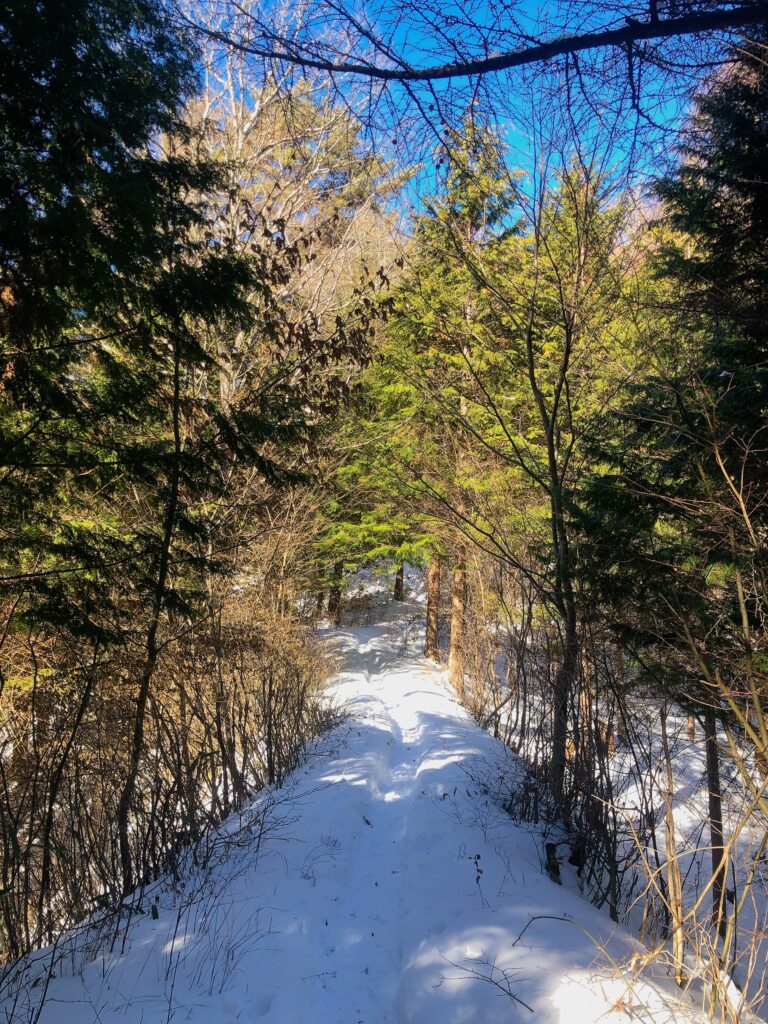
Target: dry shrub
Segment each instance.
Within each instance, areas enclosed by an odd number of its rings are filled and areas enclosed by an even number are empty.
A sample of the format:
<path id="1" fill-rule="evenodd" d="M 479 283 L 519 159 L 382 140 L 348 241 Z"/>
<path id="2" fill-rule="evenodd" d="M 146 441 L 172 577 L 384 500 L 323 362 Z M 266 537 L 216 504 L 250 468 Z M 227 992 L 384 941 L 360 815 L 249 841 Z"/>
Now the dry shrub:
<path id="1" fill-rule="evenodd" d="M 206 612 L 193 623 L 168 616 L 163 624 L 162 653 L 154 677 L 130 835 L 137 876 L 142 884 L 174 870 L 180 854 L 265 785 L 280 785 L 311 739 L 333 724 L 334 713 L 322 693 L 333 666 L 306 625 L 291 613 L 261 601 L 255 587 L 211 598 Z M 140 655 L 127 644 L 105 655 L 72 638 L 68 646 L 58 637 L 55 644 L 39 636 L 16 636 L 4 644 L 4 686 L 0 698 L 0 958 L 11 960 L 48 941 L 98 908 L 116 906 L 120 891 L 120 863 L 116 813 L 126 771 Z"/>

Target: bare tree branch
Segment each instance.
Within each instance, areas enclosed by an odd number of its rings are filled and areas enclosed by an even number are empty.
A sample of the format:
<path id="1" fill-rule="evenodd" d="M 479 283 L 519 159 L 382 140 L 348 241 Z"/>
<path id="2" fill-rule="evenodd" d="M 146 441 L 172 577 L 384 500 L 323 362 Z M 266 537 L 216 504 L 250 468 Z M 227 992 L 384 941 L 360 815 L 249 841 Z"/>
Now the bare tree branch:
<path id="1" fill-rule="evenodd" d="M 633 45 L 644 42 L 724 32 L 732 33 L 768 20 L 768 4 L 763 0 L 753 0 L 747 3 L 719 5 L 715 8 L 662 19 L 657 16 L 654 4 L 646 21 L 626 16 L 624 24 L 595 31 L 564 35 L 544 40 L 526 38 L 521 46 L 502 53 L 419 68 L 407 62 L 367 28 L 363 34 L 357 21 L 334 4 L 334 12 L 348 21 L 351 28 L 365 36 L 377 52 L 394 62 L 396 66 L 383 66 L 374 62 L 333 56 L 332 49 L 324 53 L 322 46 L 313 41 L 303 42 L 270 32 L 266 23 L 256 19 L 252 21 L 253 33 L 239 38 L 223 31 L 195 25 L 200 32 L 241 51 L 267 60 L 277 61 L 337 74 L 361 76 L 386 82 L 429 82 L 478 76 L 549 61 L 557 56 L 618 47 L 631 54 Z M 190 17 L 181 10 L 181 19 L 190 25 Z"/>

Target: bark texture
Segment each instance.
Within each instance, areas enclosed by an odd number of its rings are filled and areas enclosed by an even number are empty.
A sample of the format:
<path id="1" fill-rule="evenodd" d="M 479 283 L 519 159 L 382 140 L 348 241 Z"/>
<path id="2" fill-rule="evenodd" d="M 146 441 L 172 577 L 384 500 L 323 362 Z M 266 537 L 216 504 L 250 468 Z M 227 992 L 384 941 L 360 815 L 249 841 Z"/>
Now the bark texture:
<path id="1" fill-rule="evenodd" d="M 465 628 L 467 589 L 467 584 L 465 558 L 465 552 L 463 548 L 458 553 L 453 575 L 451 623 L 448 671 L 449 681 L 462 702 L 465 698 Z"/>
<path id="2" fill-rule="evenodd" d="M 424 652 L 427 658 L 439 660 L 439 612 L 441 581 L 441 569 L 440 560 L 434 555 L 429 562 L 427 570 L 427 601 L 426 624 L 425 647 Z"/>

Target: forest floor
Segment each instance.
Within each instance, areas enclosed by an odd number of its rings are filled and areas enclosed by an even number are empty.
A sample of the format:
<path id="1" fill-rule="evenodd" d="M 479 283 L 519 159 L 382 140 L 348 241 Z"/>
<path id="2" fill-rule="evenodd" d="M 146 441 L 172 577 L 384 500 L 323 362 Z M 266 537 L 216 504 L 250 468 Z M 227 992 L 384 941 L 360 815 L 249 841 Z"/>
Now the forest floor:
<path id="1" fill-rule="evenodd" d="M 132 916 L 108 948 L 106 924 L 60 945 L 55 977 L 47 988 L 41 1024 L 100 1022 L 230 1024 L 265 1020 L 274 1024 L 493 1024 L 521 1020 L 588 1024 L 599 1021 L 691 1021 L 692 1010 L 679 1007 L 667 978 L 640 981 L 624 963 L 640 948 L 630 936 L 580 897 L 547 878 L 535 834 L 512 822 L 480 783 L 502 756 L 502 746 L 481 730 L 447 690 L 440 667 L 416 655 L 404 639 L 405 606 L 388 622 L 327 633 L 344 662 L 332 695 L 346 715 L 342 725 L 323 740 L 274 798 L 262 793 L 249 810 L 227 823 L 209 849 L 205 866 L 190 870 L 181 883 L 165 881 L 144 899 L 144 914 Z M 41 956 L 23 978 L 10 1020 L 32 1020 L 45 983 L 32 983 L 46 961 Z"/>

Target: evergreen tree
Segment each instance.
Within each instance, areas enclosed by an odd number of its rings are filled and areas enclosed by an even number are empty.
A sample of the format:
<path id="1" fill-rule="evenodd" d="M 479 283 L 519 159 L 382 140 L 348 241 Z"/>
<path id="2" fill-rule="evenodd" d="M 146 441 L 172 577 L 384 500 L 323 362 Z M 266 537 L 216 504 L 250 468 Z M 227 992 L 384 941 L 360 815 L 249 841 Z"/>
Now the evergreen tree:
<path id="1" fill-rule="evenodd" d="M 97 672 L 77 673 L 71 666 L 108 663 L 120 649 L 129 701 L 116 727 L 115 755 L 122 774 L 113 814 L 117 829 L 114 874 L 103 883 L 124 895 L 149 873 L 152 821 L 143 824 L 139 779 L 147 715 L 160 652 L 209 606 L 212 572 L 233 571 L 243 515 L 221 515 L 245 475 L 277 483 L 295 478 L 295 447 L 306 449 L 321 419 L 344 391 L 333 363 L 354 358 L 366 347 L 370 320 L 364 290 L 329 327 L 310 313 L 299 320 L 279 294 L 305 262 L 299 246 L 230 189 L 229 166 L 203 152 L 183 112 L 195 82 L 193 48 L 170 27 L 167 9 L 159 0 L 78 0 L 74 3 L 13 4 L 4 14 L 0 100 L 0 329 L 3 341 L 0 401 L 0 461 L 2 468 L 4 638 L 33 630 L 46 646 L 46 671 L 61 671 L 63 687 L 79 689 L 74 731 L 87 719 Z M 51 830 L 72 734 L 47 782 L 41 836 L 31 826 L 15 867 L 32 864 L 35 846 L 43 849 L 37 928 L 50 927 Z M 222 358 L 222 338 L 249 338 L 249 351 L 236 367 Z M 20 678 L 19 666 L 11 664 L 7 675 Z"/>
<path id="2" fill-rule="evenodd" d="M 589 497 L 587 527 L 600 591 L 614 625 L 634 651 L 643 676 L 657 691 L 673 698 L 705 720 L 713 860 L 714 920 L 724 928 L 723 836 L 716 729 L 718 720 L 753 744 L 759 762 L 768 763 L 765 584 L 768 580 L 765 552 L 768 425 L 768 306 L 768 194 L 763 177 L 768 159 L 768 54 L 764 37 L 734 53 L 734 63 L 698 97 L 678 170 L 658 184 L 667 220 L 652 262 L 657 278 L 645 288 L 654 313 L 645 326 L 645 340 L 652 364 L 617 416 L 605 425 L 599 449 L 609 469 L 596 480 Z"/>
<path id="3" fill-rule="evenodd" d="M 565 779 L 568 708 L 579 670 L 576 558 L 573 548 L 575 495 L 586 473 L 582 445 L 585 426 L 607 400 L 619 372 L 618 354 L 627 327 L 613 314 L 628 262 L 620 236 L 627 216 L 624 204 L 612 197 L 611 183 L 574 161 L 530 208 L 518 185 L 504 171 L 498 144 L 469 133 L 453 155 L 456 167 L 446 175 L 446 195 L 418 226 L 414 268 L 402 288 L 402 319 L 393 318 L 399 341 L 391 356 L 401 378 L 417 380 L 454 453 L 447 458 L 421 452 L 412 470 L 433 503 L 441 504 L 461 531 L 473 542 L 528 580 L 549 610 L 559 631 L 560 663 L 553 683 L 552 789 L 560 800 Z"/>
<path id="4" fill-rule="evenodd" d="M 504 177 L 498 142 L 469 115 L 447 149 L 439 154 L 445 181 L 445 196 L 431 203 L 428 212 L 417 219 L 408 271 L 397 284 L 372 364 L 362 377 L 354 410 L 341 436 L 342 447 L 352 452 L 335 473 L 335 495 L 323 546 L 328 564 L 388 561 L 396 566 L 438 559 L 460 541 L 461 533 L 445 522 L 454 517 L 440 490 L 450 489 L 454 506 L 464 504 L 458 495 L 467 481 L 461 478 L 469 472 L 460 455 L 467 443 L 459 434 L 458 393 L 451 387 L 450 376 L 462 359 L 446 342 L 445 319 L 465 324 L 473 290 L 472 274 L 456 257 L 456 244 L 480 242 L 501 224 L 509 206 L 510 188 Z M 430 607 L 429 655 L 436 655 L 435 610 Z M 441 387 L 432 387 L 431 375 L 441 376 Z"/>

